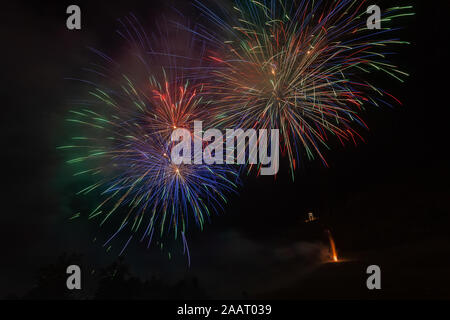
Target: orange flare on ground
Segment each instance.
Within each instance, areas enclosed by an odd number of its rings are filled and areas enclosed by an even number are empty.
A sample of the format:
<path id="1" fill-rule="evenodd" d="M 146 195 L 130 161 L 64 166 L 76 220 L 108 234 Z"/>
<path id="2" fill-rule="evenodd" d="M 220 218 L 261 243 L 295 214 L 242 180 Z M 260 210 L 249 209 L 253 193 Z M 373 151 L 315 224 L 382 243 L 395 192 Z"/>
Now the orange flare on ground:
<path id="1" fill-rule="evenodd" d="M 328 233 L 330 244 L 332 258 L 334 262 L 338 262 L 337 252 L 336 250 L 336 246 L 333 238 L 330 231 L 328 229 Z"/>

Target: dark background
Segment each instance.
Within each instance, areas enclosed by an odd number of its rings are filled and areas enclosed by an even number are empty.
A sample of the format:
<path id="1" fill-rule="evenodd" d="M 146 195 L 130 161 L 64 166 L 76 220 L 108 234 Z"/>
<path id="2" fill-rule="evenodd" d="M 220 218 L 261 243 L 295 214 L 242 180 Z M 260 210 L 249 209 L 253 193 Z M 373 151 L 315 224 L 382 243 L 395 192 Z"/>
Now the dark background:
<path id="1" fill-rule="evenodd" d="M 189 241 L 192 263 L 189 269 L 184 255 L 174 253 L 170 262 L 166 253 L 154 248 L 147 250 L 139 242 L 130 246 L 124 258 L 117 262 L 117 252 L 106 253 L 100 243 L 91 241 L 102 231 L 86 220 L 68 221 L 82 201 L 73 195 L 74 187 L 69 181 L 70 169 L 65 167 L 63 155 L 56 148 L 66 137 L 64 122 L 70 98 L 80 94 L 80 88 L 63 79 L 77 74 L 92 58 L 86 47 L 93 47 L 112 53 L 118 43 L 116 19 L 133 11 L 141 21 L 154 21 L 170 8 L 165 1 L 130 1 L 118 3 L 99 1 L 94 3 L 77 1 L 82 11 L 82 30 L 70 31 L 65 28 L 67 3 L 19 2 L 2 5 L 1 15 L 2 65 L 2 186 L 0 250 L 0 297 L 17 298 L 63 298 L 71 296 L 65 289 L 65 265 L 74 262 L 83 265 L 83 290 L 75 297 L 138 298 L 206 297 L 213 298 L 450 298 L 449 200 L 447 142 L 449 112 L 448 103 L 448 56 L 447 51 L 449 3 L 427 4 L 423 1 L 372 1 L 383 9 L 393 4 L 414 5 L 416 16 L 400 19 L 406 30 L 401 32 L 402 39 L 410 42 L 393 60 L 411 75 L 404 84 L 384 77 L 380 86 L 400 98 L 404 105 L 366 111 L 363 116 L 371 129 L 363 134 L 366 143 L 341 147 L 336 144 L 326 157 L 330 167 L 325 169 L 320 162 L 303 163 L 292 183 L 285 164 L 277 177 L 247 178 L 238 195 L 233 197 L 225 213 L 215 217 L 202 233 L 193 230 Z M 331 230 L 342 262 L 337 264 L 321 264 L 319 257 L 329 248 L 324 231 L 327 227 Z M 365 287 L 366 269 L 369 264 L 378 264 L 382 271 L 382 291 L 370 292 Z M 187 16 L 195 16 L 196 12 L 187 2 L 171 1 L 173 5 Z M 311 225 L 303 222 L 308 211 L 313 211 L 320 219 Z M 119 269 L 117 278 L 108 276 Z"/>

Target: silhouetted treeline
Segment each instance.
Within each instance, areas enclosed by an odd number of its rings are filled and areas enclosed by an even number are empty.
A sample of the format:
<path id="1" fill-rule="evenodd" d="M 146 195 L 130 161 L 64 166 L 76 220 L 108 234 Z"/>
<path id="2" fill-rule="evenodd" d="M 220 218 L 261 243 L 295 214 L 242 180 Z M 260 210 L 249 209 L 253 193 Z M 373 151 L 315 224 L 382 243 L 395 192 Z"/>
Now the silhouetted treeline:
<path id="1" fill-rule="evenodd" d="M 125 262 L 124 259 L 120 258 L 111 264 L 97 271 L 93 270 L 89 271 L 83 264 L 81 255 L 73 254 L 71 255 L 63 254 L 53 263 L 42 267 L 37 271 L 35 283 L 34 287 L 27 293 L 21 297 L 11 294 L 3 298 L 8 299 L 43 300 L 102 299 L 106 300 L 131 299 L 165 300 L 172 299 L 207 299 L 209 298 L 199 283 L 198 279 L 195 277 L 179 281 L 174 284 L 168 284 L 154 276 L 149 279 L 143 280 L 131 273 L 130 268 Z M 82 271 L 82 286 L 81 290 L 71 290 L 67 289 L 66 282 L 68 275 L 66 272 L 67 267 L 73 264 L 79 265 Z"/>

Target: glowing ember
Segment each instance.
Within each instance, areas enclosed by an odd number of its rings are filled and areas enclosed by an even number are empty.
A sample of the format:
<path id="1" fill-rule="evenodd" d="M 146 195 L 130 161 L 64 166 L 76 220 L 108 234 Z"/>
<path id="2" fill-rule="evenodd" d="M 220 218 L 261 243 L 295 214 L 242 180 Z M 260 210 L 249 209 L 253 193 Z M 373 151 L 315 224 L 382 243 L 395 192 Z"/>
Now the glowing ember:
<path id="1" fill-rule="evenodd" d="M 338 262 L 337 252 L 336 249 L 335 242 L 331 234 L 330 230 L 327 230 L 330 243 L 331 255 L 334 262 Z"/>

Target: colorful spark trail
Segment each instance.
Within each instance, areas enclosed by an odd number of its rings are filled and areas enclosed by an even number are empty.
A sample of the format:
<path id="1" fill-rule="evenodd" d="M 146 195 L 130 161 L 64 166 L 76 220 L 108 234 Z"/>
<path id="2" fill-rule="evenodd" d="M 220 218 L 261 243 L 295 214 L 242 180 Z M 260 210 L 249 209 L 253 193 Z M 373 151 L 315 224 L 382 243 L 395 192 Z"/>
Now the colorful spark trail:
<path id="1" fill-rule="evenodd" d="M 89 176 L 96 181 L 77 192 L 83 195 L 94 193 L 103 200 L 87 215 L 89 219 L 99 218 L 101 227 L 112 219 L 118 224 L 117 230 L 102 246 L 109 248 L 111 241 L 127 231 L 131 234 L 118 254 L 123 254 L 131 239 L 137 237 L 149 245 L 157 234 L 161 240 L 165 233 L 172 232 L 175 239 L 182 237 L 184 251 L 190 260 L 186 237 L 189 219 L 202 229 L 213 213 L 220 212 L 226 200 L 226 194 L 235 192 L 238 182 L 237 170 L 225 165 L 199 165 L 173 164 L 170 156 L 173 145 L 170 136 L 174 128 L 192 129 L 194 120 L 207 120 L 208 101 L 203 92 L 203 83 L 184 79 L 182 71 L 154 63 L 161 62 L 161 53 L 158 58 L 144 50 L 134 50 L 128 59 L 132 58 L 132 63 L 142 64 L 135 73 L 126 74 L 123 67 L 117 72 L 111 65 L 119 65 L 104 54 L 94 50 L 109 66 L 99 67 L 102 72 L 113 69 L 101 84 L 88 83 L 91 99 L 82 102 L 70 112 L 71 116 L 66 120 L 76 126 L 75 130 L 81 133 L 73 137 L 71 143 L 58 149 L 71 150 L 76 156 L 66 162 L 78 168 L 75 176 Z"/>
<path id="2" fill-rule="evenodd" d="M 113 220 L 114 232 L 104 244 L 109 251 L 112 240 L 129 231 L 118 254 L 123 254 L 133 238 L 138 238 L 149 246 L 153 239 L 172 233 L 175 239 L 182 238 L 183 252 L 190 258 L 187 237 L 189 220 L 202 229 L 212 214 L 222 210 L 228 194 L 235 192 L 239 184 L 239 168 L 214 164 L 173 164 L 170 156 L 173 145 L 169 138 L 175 128 L 184 128 L 192 132 L 194 121 L 203 121 L 205 128 L 230 129 L 279 129 L 282 155 L 287 156 L 292 176 L 301 161 L 318 158 L 327 166 L 324 152 L 331 148 L 331 137 L 342 144 L 364 140 L 358 130 L 367 127 L 363 119 L 364 109 L 401 102 L 376 84 L 375 73 L 401 81 L 408 75 L 390 61 L 398 45 L 408 44 L 396 37 L 395 20 L 412 14 L 410 6 L 383 9 L 382 30 L 369 30 L 366 25 L 366 1 L 346 0 L 327 1 L 249 0 L 236 0 L 233 13 L 218 13 L 196 0 L 195 5 L 215 28 L 181 22 L 161 26 L 158 35 L 147 36 L 144 28 L 132 14 L 119 22 L 123 28 L 117 32 L 130 47 L 123 60 L 118 62 L 97 49 L 91 49 L 101 61 L 86 68 L 97 79 L 79 80 L 89 87 L 89 99 L 78 101 L 68 120 L 77 129 L 69 144 L 59 147 L 74 154 L 67 162 L 76 168 L 75 176 L 89 176 L 92 182 L 77 193 L 82 195 L 97 194 L 98 202 L 88 215 L 88 219 L 99 219 L 101 226 Z M 333 239 L 329 233 L 334 261 L 337 257 Z M 79 212 L 73 218 L 84 216 Z M 210 142 L 202 141 L 202 147 Z M 191 140 L 200 139 L 193 135 Z"/>
<path id="3" fill-rule="evenodd" d="M 328 136 L 334 136 L 343 144 L 350 141 L 356 144 L 358 139 L 363 139 L 357 131 L 358 127 L 367 127 L 360 114 L 368 106 L 390 105 L 390 101 L 400 102 L 382 89 L 377 88 L 369 82 L 372 71 L 382 72 L 398 81 L 407 75 L 388 60 L 389 56 L 396 45 L 408 43 L 391 36 L 397 29 L 392 27 L 392 20 L 410 14 L 411 6 L 386 9 L 381 22 L 385 27 L 381 30 L 368 30 L 366 24 L 366 1 L 284 1 L 280 0 L 258 1 L 236 1 L 234 7 L 234 15 L 224 16 L 214 12 L 200 2 L 195 3 L 217 27 L 220 36 L 212 37 L 209 31 L 205 32 L 205 39 L 209 39 L 214 48 L 208 57 L 215 65 L 213 72 L 213 84 L 210 89 L 215 95 L 214 110 L 217 115 L 215 126 L 229 127 L 279 129 L 283 149 L 289 160 L 292 176 L 303 153 L 311 160 L 318 156 L 327 167 L 323 149 L 329 149 Z"/>

